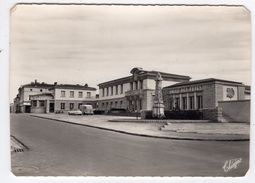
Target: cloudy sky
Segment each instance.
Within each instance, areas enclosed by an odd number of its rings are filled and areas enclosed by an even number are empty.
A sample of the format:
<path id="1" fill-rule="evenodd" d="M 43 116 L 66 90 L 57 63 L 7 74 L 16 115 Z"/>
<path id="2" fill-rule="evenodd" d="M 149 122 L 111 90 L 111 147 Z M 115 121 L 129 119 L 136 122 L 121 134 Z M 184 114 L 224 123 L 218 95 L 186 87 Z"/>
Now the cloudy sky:
<path id="1" fill-rule="evenodd" d="M 251 28 L 249 12 L 244 7 L 210 6 L 106 6 L 85 5 L 81 6 L 75 5 L 19 5 L 12 9 L 11 20 L 11 33 L 10 92 L 10 101 L 14 98 L 20 85 L 29 83 L 35 79 L 49 83 L 54 82 L 80 84 L 88 83 L 91 87 L 96 87 L 98 83 L 129 75 L 130 70 L 137 66 L 149 70 L 157 70 L 170 73 L 188 75 L 194 80 L 212 77 L 243 82 L 247 84 L 251 84 Z"/>

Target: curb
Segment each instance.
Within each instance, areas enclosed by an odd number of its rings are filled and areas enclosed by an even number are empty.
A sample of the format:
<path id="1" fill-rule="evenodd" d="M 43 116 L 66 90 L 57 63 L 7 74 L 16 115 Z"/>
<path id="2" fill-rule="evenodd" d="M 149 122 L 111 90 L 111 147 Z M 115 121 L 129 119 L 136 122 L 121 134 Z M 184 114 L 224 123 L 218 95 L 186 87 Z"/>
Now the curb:
<path id="1" fill-rule="evenodd" d="M 156 138 L 163 139 L 181 140 L 185 140 L 202 141 L 247 141 L 251 140 L 249 138 L 237 139 L 211 139 L 201 138 L 177 137 L 175 137 L 159 136 L 153 135 L 139 134 L 125 131 L 112 129 L 103 127 L 93 126 L 94 125 L 81 124 L 73 122 L 65 121 L 66 120 L 55 119 L 47 117 L 38 116 L 34 115 L 30 115 L 30 116 L 39 118 L 44 119 L 66 123 L 77 125 L 84 126 L 92 128 L 104 130 L 120 133 L 131 135 L 139 136 L 144 137 Z"/>

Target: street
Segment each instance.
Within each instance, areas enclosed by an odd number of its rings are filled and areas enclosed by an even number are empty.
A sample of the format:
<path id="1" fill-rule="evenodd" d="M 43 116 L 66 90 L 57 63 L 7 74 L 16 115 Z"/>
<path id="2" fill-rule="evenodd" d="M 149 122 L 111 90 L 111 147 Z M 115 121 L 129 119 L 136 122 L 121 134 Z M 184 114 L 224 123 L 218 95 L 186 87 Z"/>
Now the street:
<path id="1" fill-rule="evenodd" d="M 11 134 L 30 149 L 23 152 L 12 153 L 12 170 L 15 175 L 28 176 L 244 176 L 248 169 L 249 165 L 249 141 L 199 141 L 179 140 L 161 139 L 135 136 L 77 125 L 64 123 L 52 120 L 43 119 L 32 117 L 28 114 L 11 114 Z M 225 162 L 237 158 L 242 160 L 237 167 L 225 172 L 222 167 L 224 166 Z"/>

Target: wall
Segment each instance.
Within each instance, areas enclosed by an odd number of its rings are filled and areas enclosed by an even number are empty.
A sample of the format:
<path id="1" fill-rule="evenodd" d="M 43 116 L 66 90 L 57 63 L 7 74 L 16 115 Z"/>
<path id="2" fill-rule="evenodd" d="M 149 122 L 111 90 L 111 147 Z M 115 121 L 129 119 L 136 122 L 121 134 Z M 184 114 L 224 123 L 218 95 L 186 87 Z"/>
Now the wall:
<path id="1" fill-rule="evenodd" d="M 31 107 L 31 113 L 46 113 L 46 107 Z"/>
<path id="2" fill-rule="evenodd" d="M 96 93 L 96 91 L 86 90 L 69 89 L 62 89 L 58 88 L 56 89 L 55 90 L 55 100 L 71 100 L 69 101 L 78 100 L 76 101 L 83 100 L 88 100 L 95 99 Z M 81 98 L 78 97 L 78 93 L 80 92 L 83 92 L 83 97 Z M 70 96 L 70 91 L 74 91 L 74 96 L 72 99 Z M 65 91 L 65 97 L 61 97 L 61 91 Z M 91 98 L 87 98 L 87 92 L 91 92 Z"/>
<path id="3" fill-rule="evenodd" d="M 112 108 L 118 108 L 127 109 L 128 104 L 126 99 L 125 97 L 121 97 L 121 98 L 110 99 L 102 100 L 98 101 L 99 110 L 109 110 L 111 108 L 110 105 L 111 101 L 113 103 Z M 108 107 L 106 107 L 106 102 L 108 102 Z M 120 101 L 122 101 L 122 105 L 120 105 Z M 115 106 L 115 102 L 117 102 L 117 106 Z M 104 102 L 104 106 L 102 105 Z"/>
<path id="4" fill-rule="evenodd" d="M 55 111 L 60 111 L 58 110 L 65 111 L 70 111 L 70 103 L 74 103 L 74 108 L 71 110 L 78 110 L 78 105 L 79 103 L 83 104 L 83 103 L 82 101 L 72 100 L 55 100 L 55 107 L 54 105 Z M 65 103 L 65 109 L 61 109 L 61 103 Z"/>
<path id="5" fill-rule="evenodd" d="M 24 94 L 22 98 L 22 101 L 29 101 L 29 96 L 32 95 L 40 94 L 45 93 L 49 93 L 51 92 L 47 89 L 43 88 L 34 88 L 30 87 L 32 88 L 26 88 L 25 86 L 23 93 L 24 91 L 23 95 Z M 32 91 L 29 90 L 32 89 Z M 43 91 L 40 91 L 41 90 Z"/>
<path id="6" fill-rule="evenodd" d="M 219 107 L 222 108 L 222 112 L 225 122 L 250 122 L 250 100 L 240 100 L 238 101 L 220 101 L 219 103 Z"/>
<path id="7" fill-rule="evenodd" d="M 202 86 L 203 90 L 202 88 L 203 92 L 202 90 L 203 102 L 203 108 L 215 108 L 215 85 L 211 83 L 207 83 L 209 84 L 203 84 Z"/>

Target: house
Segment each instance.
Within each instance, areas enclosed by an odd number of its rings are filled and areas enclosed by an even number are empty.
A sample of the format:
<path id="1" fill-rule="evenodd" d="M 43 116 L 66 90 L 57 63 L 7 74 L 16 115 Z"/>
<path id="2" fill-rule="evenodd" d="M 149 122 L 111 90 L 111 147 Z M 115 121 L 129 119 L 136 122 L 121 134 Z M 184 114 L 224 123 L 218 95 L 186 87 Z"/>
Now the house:
<path id="1" fill-rule="evenodd" d="M 83 85 L 61 84 L 57 84 L 57 81 L 53 84 L 40 83 L 35 80 L 33 83 L 21 86 L 19 92 L 17 96 L 14 100 L 14 103 L 17 109 L 16 112 L 29 113 L 40 113 L 61 112 L 65 112 L 71 110 L 75 110 L 79 109 L 82 104 L 90 104 L 96 107 L 97 105 L 96 92 L 96 88 L 90 87 L 87 84 Z"/>

